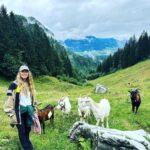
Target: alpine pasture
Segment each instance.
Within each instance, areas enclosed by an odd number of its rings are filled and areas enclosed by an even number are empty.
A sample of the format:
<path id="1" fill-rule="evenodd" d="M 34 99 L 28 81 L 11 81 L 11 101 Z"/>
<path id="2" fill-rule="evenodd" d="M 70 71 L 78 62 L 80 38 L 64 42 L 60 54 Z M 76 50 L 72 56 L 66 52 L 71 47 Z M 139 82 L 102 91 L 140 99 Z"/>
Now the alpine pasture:
<path id="1" fill-rule="evenodd" d="M 45 133 L 40 135 L 36 134 L 32 132 L 31 137 L 32 142 L 36 150 L 77 150 L 77 145 L 70 142 L 68 135 L 68 129 L 72 126 L 74 122 L 79 121 L 79 118 L 77 108 L 77 99 L 80 95 L 83 96 L 89 96 L 98 103 L 102 98 L 106 98 L 110 101 L 111 109 L 109 119 L 109 127 L 118 129 L 123 130 L 134 130 L 143 129 L 150 133 L 150 70 L 150 60 L 148 60 L 137 64 L 129 68 L 122 70 L 120 70 L 115 73 L 101 77 L 95 80 L 89 81 L 82 86 L 75 85 L 62 81 L 60 81 L 53 77 L 47 76 L 43 76 L 36 78 L 34 78 L 37 95 L 35 99 L 43 104 L 38 107 L 41 108 L 48 104 L 57 105 L 57 101 L 63 96 L 68 96 L 70 100 L 72 107 L 71 113 L 68 115 L 63 113 L 59 110 L 55 110 L 54 127 L 50 127 L 49 121 L 46 122 Z M 6 92 L 10 81 L 0 77 L 0 150 L 21 150 L 17 133 L 16 128 L 11 128 L 9 124 L 9 120 L 5 113 L 4 114 L 3 108 L 6 98 Z M 140 88 L 142 102 L 137 114 L 133 114 L 131 111 L 131 105 L 130 98 L 128 90 L 132 88 Z M 95 94 L 95 87 L 97 83 L 104 85 L 110 91 L 106 94 Z M 88 120 L 90 124 L 96 124 L 96 121 L 92 115 Z"/>

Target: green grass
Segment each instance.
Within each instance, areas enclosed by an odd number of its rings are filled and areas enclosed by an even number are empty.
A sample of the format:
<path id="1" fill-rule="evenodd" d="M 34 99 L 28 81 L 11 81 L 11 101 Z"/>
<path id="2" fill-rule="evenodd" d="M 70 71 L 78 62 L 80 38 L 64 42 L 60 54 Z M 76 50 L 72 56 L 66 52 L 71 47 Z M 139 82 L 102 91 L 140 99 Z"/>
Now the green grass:
<path id="1" fill-rule="evenodd" d="M 150 76 L 150 60 L 147 60 L 127 69 L 118 71 L 118 72 L 105 76 L 89 82 L 89 83 L 83 86 L 79 86 L 60 81 L 55 78 L 47 76 L 42 76 L 35 79 L 35 84 L 37 92 L 36 100 L 42 102 L 41 108 L 50 103 L 56 105 L 59 98 L 66 95 L 70 98 L 72 106 L 72 111 L 70 115 L 64 115 L 58 110 L 55 111 L 55 124 L 54 128 L 50 127 L 49 120 L 46 124 L 46 134 L 38 135 L 31 132 L 31 139 L 33 144 L 36 148 L 36 150 L 76 150 L 77 148 L 76 144 L 70 142 L 68 135 L 68 131 L 71 126 L 75 122 L 79 120 L 77 109 L 77 98 L 81 95 L 88 95 L 92 97 L 95 101 L 99 102 L 101 98 L 106 97 L 110 102 L 111 106 L 111 110 L 109 120 L 109 127 L 122 130 L 137 130 L 142 128 L 148 132 L 150 132 Z M 10 82 L 0 77 L 0 149 L 7 150 L 21 150 L 18 140 L 17 132 L 16 128 L 11 128 L 9 125 L 9 121 L 6 115 L 3 110 L 3 108 L 6 98 L 6 92 Z M 136 115 L 131 112 L 131 105 L 128 90 L 134 87 L 138 87 L 141 91 L 142 103 L 137 114 Z M 109 89 L 109 93 L 105 94 L 95 94 L 95 87 L 98 82 L 102 84 Z M 92 124 L 96 123 L 94 117 L 88 120 Z"/>

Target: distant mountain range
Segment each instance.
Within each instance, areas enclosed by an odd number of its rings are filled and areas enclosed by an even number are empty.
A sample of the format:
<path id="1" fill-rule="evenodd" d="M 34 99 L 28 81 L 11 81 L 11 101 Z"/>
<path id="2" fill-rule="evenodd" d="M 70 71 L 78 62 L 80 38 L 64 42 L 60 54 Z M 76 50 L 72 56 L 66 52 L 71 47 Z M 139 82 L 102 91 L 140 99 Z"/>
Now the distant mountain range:
<path id="1" fill-rule="evenodd" d="M 95 59 L 93 60 L 103 61 L 106 57 L 107 59 L 108 55 L 113 54 L 118 48 L 122 48 L 125 44 L 126 40 L 120 41 L 113 38 L 99 38 L 92 36 L 87 36 L 83 39 L 66 39 L 63 43 L 68 49 L 70 51 L 75 52 L 75 53 L 85 57 L 89 57 Z"/>
<path id="2" fill-rule="evenodd" d="M 94 36 L 86 36 L 85 38 L 81 39 L 67 39 L 63 41 L 62 41 L 59 43 L 66 47 L 67 50 L 73 52 L 73 53 L 71 54 L 76 53 L 76 55 L 79 55 L 87 58 L 91 58 L 95 61 L 103 61 L 106 57 L 107 59 L 108 55 L 112 54 L 119 48 L 123 47 L 126 41 L 125 40 L 121 41 L 117 40 L 114 38 L 98 38 Z M 33 17 L 26 17 L 26 20 L 24 17 L 24 26 L 28 26 L 30 24 L 37 24 L 42 28 L 49 38 L 51 38 L 51 37 L 55 39 L 54 34 L 46 27 L 36 19 Z"/>
<path id="3" fill-rule="evenodd" d="M 74 52 L 75 54 L 76 57 L 77 55 L 82 56 L 83 60 L 85 57 L 86 61 L 89 57 L 90 60 L 91 58 L 95 61 L 93 63 L 97 62 L 102 61 L 106 58 L 111 54 L 112 54 L 119 48 L 123 47 L 126 41 L 120 41 L 113 38 L 98 38 L 94 36 L 86 36 L 85 38 L 81 39 L 67 39 L 63 41 L 62 41 L 59 43 L 66 47 L 69 57 L 73 64 L 75 62 L 75 58 L 74 61 L 70 58 L 74 57 L 74 56 L 71 57 L 69 56 L 73 55 Z M 31 24 L 38 24 L 44 31 L 49 38 L 55 39 L 54 35 L 55 34 L 51 31 L 36 19 L 33 17 L 27 17 L 19 16 L 22 17 L 22 18 L 24 25 L 28 27 Z M 71 53 L 68 52 L 73 52 Z M 80 58 L 81 60 L 81 57 L 79 57 Z"/>
<path id="4" fill-rule="evenodd" d="M 92 50 L 99 51 L 110 48 L 112 49 L 116 48 L 123 47 L 125 43 L 125 41 L 120 41 L 113 38 L 99 38 L 92 36 L 87 36 L 83 39 L 66 39 L 64 42 L 64 43 L 71 51 L 78 52 L 90 51 Z"/>
<path id="5" fill-rule="evenodd" d="M 67 51 L 67 49 L 65 49 L 63 42 L 59 42 L 56 40 L 54 35 L 52 31 L 43 25 L 43 24 L 33 17 L 26 17 L 19 15 L 16 16 L 21 19 L 23 23 L 24 27 L 26 27 L 26 29 L 30 31 L 32 27 L 34 24 L 38 24 L 38 26 L 42 28 L 42 29 L 46 34 L 49 38 L 50 44 L 54 47 L 57 52 L 60 58 L 61 57 L 63 53 L 64 54 L 66 58 L 68 56 L 73 67 L 73 68 L 78 70 L 84 74 L 86 71 L 86 74 L 90 74 L 88 73 L 94 70 L 96 70 L 97 66 L 98 63 L 94 61 L 90 58 L 89 57 L 87 58 L 83 56 L 75 54 L 75 53 L 71 51 Z"/>

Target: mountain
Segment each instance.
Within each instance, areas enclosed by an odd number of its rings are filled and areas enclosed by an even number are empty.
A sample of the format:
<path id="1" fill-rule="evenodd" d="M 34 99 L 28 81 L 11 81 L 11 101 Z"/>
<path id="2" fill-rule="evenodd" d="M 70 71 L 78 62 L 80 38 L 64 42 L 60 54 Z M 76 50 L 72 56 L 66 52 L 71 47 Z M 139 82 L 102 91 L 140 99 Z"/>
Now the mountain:
<path id="1" fill-rule="evenodd" d="M 90 57 L 86 57 L 86 58 L 71 51 L 68 51 L 67 47 L 65 47 L 62 41 L 58 42 L 55 38 L 53 33 L 41 23 L 33 17 L 25 17 L 20 15 L 18 16 L 17 16 L 20 21 L 21 19 L 25 28 L 30 32 L 32 32 L 33 25 L 36 24 L 44 31 L 49 38 L 50 45 L 57 51 L 59 57 L 62 63 L 65 60 L 66 64 L 68 64 L 67 61 L 70 61 L 72 66 L 76 71 L 87 75 L 91 72 L 96 71 L 97 65 L 98 67 L 98 62 L 94 61 Z M 64 67 L 67 68 L 69 68 L 69 65 L 68 65 Z M 65 59 L 67 58 L 69 58 L 69 60 Z"/>
<path id="2" fill-rule="evenodd" d="M 65 53 L 69 57 L 71 64 L 73 67 L 74 68 L 83 74 L 87 74 L 86 75 L 90 73 L 91 72 L 95 71 L 98 65 L 98 62 L 93 60 L 92 57 L 85 57 L 80 54 L 77 54 L 72 51 L 68 51 L 68 49 L 63 48 L 63 44 L 64 45 L 62 41 L 58 42 L 57 41 L 56 39 L 55 41 L 54 33 L 53 33 L 40 22 L 36 19 L 33 17 L 26 17 L 23 22 L 24 26 L 28 27 L 31 23 L 31 25 L 36 23 L 37 24 L 41 27 L 49 38 L 50 42 L 56 50 L 58 52 L 59 56 L 63 54 L 61 53 Z"/>
<path id="3" fill-rule="evenodd" d="M 43 29 L 43 30 L 49 38 L 53 37 L 54 39 L 54 33 L 51 31 L 46 27 L 44 26 L 46 25 L 44 25 L 36 19 L 33 17 L 25 17 L 20 15 L 16 15 L 17 17 L 23 21 L 23 25 L 26 27 L 30 25 L 32 25 L 36 24 Z"/>
<path id="4" fill-rule="evenodd" d="M 79 70 L 83 73 L 88 73 L 94 70 L 96 70 L 96 68 L 98 64 L 98 62 L 94 61 L 93 60 L 91 57 L 85 57 L 75 53 L 71 51 L 69 51 L 64 48 L 63 47 L 63 42 L 57 42 L 57 40 L 55 40 L 54 33 L 53 33 L 40 22 L 36 19 L 33 17 L 26 17 L 23 22 L 26 27 L 30 25 L 31 24 L 35 24 L 35 23 L 43 29 L 46 34 L 50 39 L 50 43 L 53 43 L 53 45 L 56 49 L 59 55 L 61 55 L 62 51 L 64 52 L 62 53 L 66 53 L 66 56 L 67 54 L 69 58 L 73 67 Z"/>
<path id="5" fill-rule="evenodd" d="M 115 48 L 123 47 L 124 45 L 124 41 L 120 41 L 113 38 L 97 38 L 93 36 L 87 36 L 83 39 L 66 39 L 64 42 L 64 43 L 71 51 L 78 52 L 90 51 L 92 50 L 99 51 L 110 48 L 110 49 Z"/>
<path id="6" fill-rule="evenodd" d="M 102 61 L 107 58 L 110 54 L 112 54 L 117 51 L 118 48 L 122 48 L 125 44 L 126 40 L 120 41 L 113 38 L 97 38 L 93 36 L 87 36 L 83 39 L 67 39 L 64 41 L 63 42 L 64 46 L 68 48 L 68 50 L 69 50 L 77 54 L 88 58 L 92 58 L 93 60 Z"/>
<path id="7" fill-rule="evenodd" d="M 27 17 L 27 20 L 28 24 L 35 24 L 35 23 L 39 25 L 44 31 L 48 37 L 54 37 L 54 33 L 53 33 L 46 27 L 41 23 L 33 17 Z"/>

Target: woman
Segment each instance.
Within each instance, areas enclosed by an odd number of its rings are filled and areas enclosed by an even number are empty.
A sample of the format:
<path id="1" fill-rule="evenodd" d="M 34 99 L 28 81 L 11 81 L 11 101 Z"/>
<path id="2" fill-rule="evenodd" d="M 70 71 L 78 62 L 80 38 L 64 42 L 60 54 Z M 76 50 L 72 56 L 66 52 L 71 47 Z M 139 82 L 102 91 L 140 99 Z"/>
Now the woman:
<path id="1" fill-rule="evenodd" d="M 31 126 L 33 122 L 32 117 L 33 119 L 33 107 L 35 92 L 32 75 L 29 69 L 26 65 L 22 65 L 19 69 L 19 71 L 17 75 L 16 80 L 11 83 L 10 85 L 7 93 L 8 99 L 7 99 L 4 111 L 7 113 L 10 118 L 10 122 L 11 126 L 12 126 L 16 125 L 17 126 L 19 138 L 22 146 L 24 150 L 33 150 L 33 147 L 29 138 L 29 135 L 31 130 Z"/>

